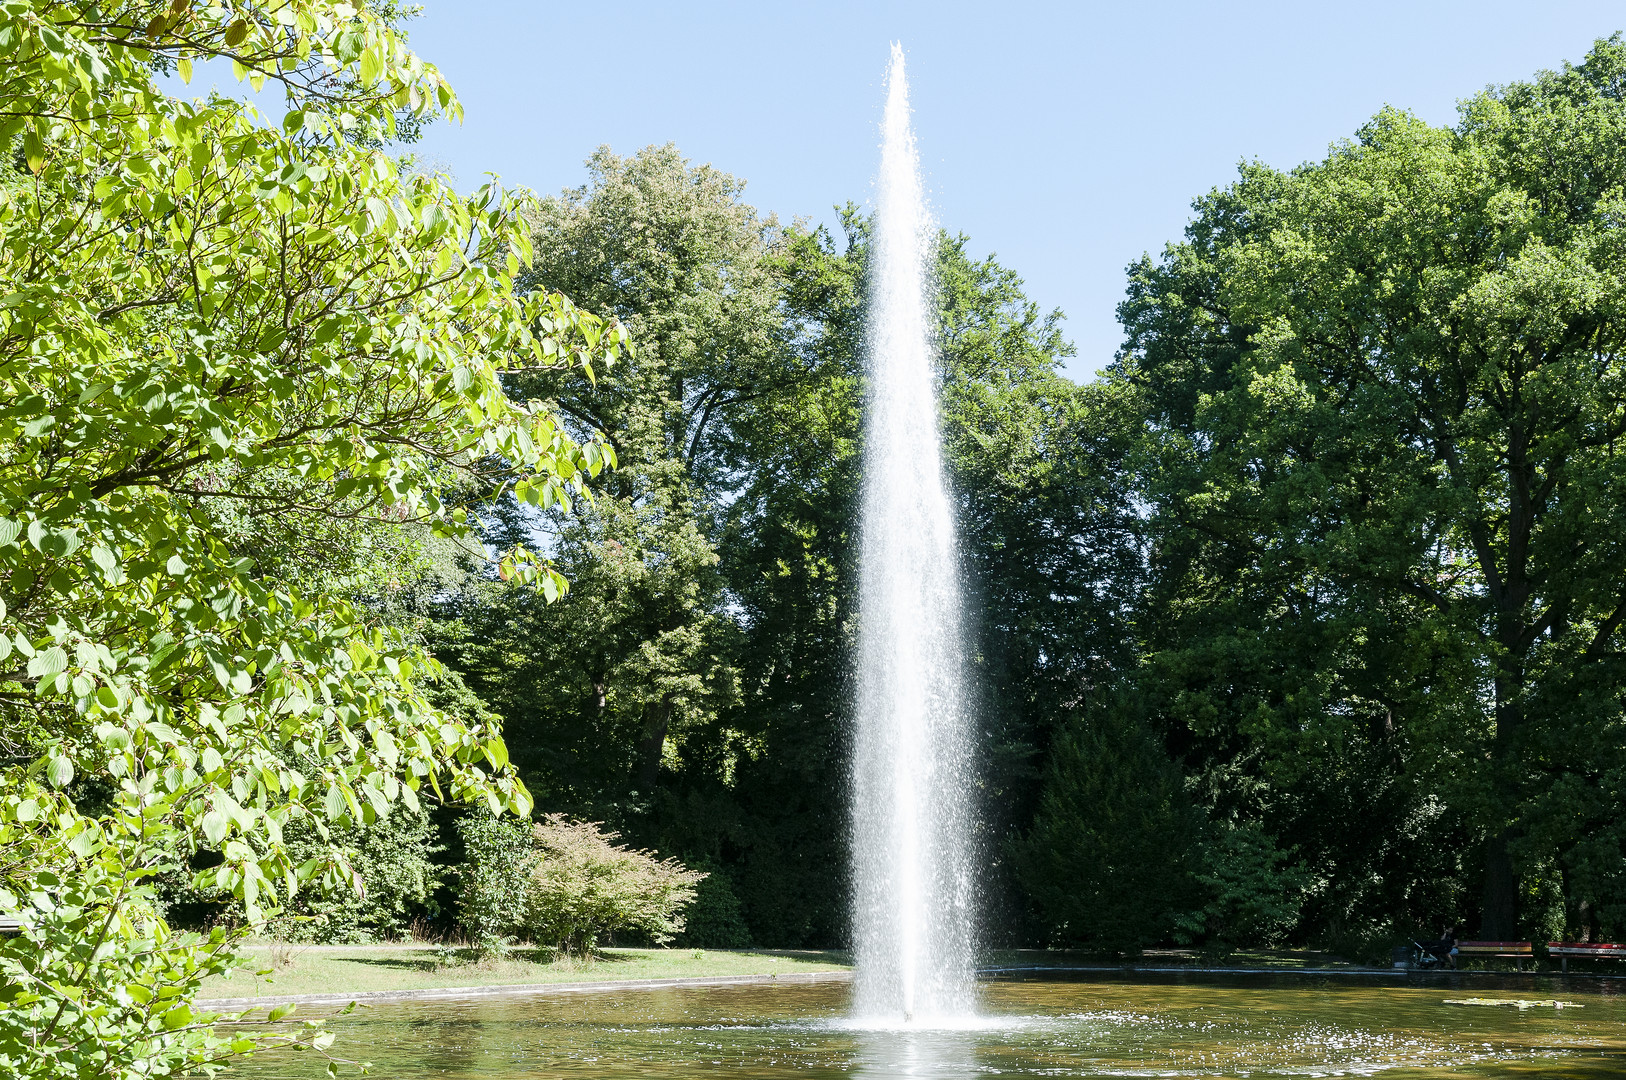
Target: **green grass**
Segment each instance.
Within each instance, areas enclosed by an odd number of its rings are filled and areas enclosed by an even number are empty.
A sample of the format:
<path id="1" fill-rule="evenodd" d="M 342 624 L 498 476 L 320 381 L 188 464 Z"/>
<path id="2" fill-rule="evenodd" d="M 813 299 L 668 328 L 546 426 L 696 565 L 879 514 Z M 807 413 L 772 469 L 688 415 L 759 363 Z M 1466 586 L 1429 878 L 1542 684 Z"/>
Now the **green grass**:
<path id="1" fill-rule="evenodd" d="M 848 969 L 847 954 L 834 952 L 665 949 L 609 949 L 592 960 L 552 959 L 551 953 L 516 950 L 505 957 L 475 960 L 470 951 L 416 947 L 259 945 L 248 948 L 249 969 L 227 978 L 212 978 L 205 983 L 200 998 L 242 998 L 313 994 L 343 994 L 473 986 L 780 974 Z M 253 976 L 255 968 L 274 968 L 271 976 Z"/>
<path id="2" fill-rule="evenodd" d="M 374 946 L 309 946 L 261 943 L 248 948 L 249 968 L 228 979 L 213 978 L 204 985 L 203 998 L 242 998 L 313 994 L 350 994 L 475 986 L 705 977 L 847 970 L 851 959 L 845 952 L 664 949 L 609 949 L 592 960 L 554 959 L 548 951 L 516 950 L 505 957 L 476 960 L 471 951 L 420 945 Z M 1220 966 L 1297 969 L 1345 966 L 1339 958 L 1307 951 L 1239 951 L 1220 961 L 1183 950 L 1160 950 L 1129 960 L 1050 950 L 993 950 L 981 957 L 982 966 L 1050 966 L 1131 964 L 1156 967 Z M 255 968 L 274 968 L 270 977 L 252 975 Z"/>

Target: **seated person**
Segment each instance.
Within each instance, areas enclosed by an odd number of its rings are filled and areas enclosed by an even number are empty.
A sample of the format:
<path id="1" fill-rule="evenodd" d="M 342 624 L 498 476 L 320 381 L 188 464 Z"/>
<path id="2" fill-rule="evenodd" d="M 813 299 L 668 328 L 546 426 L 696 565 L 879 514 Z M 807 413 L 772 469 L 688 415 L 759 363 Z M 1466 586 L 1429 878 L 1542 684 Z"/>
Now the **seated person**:
<path id="1" fill-rule="evenodd" d="M 1455 926 L 1447 926 L 1442 931 L 1440 939 L 1436 941 L 1419 943 L 1423 951 L 1434 957 L 1442 963 L 1455 969 L 1458 952 L 1458 946 Z"/>

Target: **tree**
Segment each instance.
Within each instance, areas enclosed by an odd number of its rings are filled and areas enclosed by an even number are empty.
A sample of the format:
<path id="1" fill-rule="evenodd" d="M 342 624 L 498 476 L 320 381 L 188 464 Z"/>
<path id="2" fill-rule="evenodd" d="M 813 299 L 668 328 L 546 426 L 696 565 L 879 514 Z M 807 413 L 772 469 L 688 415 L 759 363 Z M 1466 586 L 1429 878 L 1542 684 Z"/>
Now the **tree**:
<path id="1" fill-rule="evenodd" d="M 1072 350 L 1061 335 L 1059 310 L 1044 317 L 1023 292 L 1021 278 L 991 257 L 973 262 L 964 236 L 942 239 L 938 262 L 945 451 L 958 499 L 962 550 L 966 559 L 968 620 L 975 637 L 985 729 L 983 783 L 990 869 L 988 906 L 997 913 L 990 931 L 1015 945 L 1035 932 L 1022 921 L 1027 903 L 1004 861 L 1010 842 L 1031 823 L 1053 737 L 1071 716 L 1094 719 L 1094 709 L 1111 703 L 1134 659 L 1129 617 L 1142 579 L 1141 525 L 1134 503 L 1129 456 L 1139 442 L 1131 397 L 1120 384 L 1075 385 L 1058 370 Z"/>
<path id="2" fill-rule="evenodd" d="M 862 397 L 861 356 L 865 259 L 860 220 L 850 207 L 843 250 L 826 231 L 789 231 L 779 256 L 788 337 L 795 351 L 783 376 L 732 420 L 726 450 L 730 472 L 740 479 L 719 528 L 720 567 L 742 632 L 737 654 L 742 698 L 725 719 L 738 744 L 728 784 L 701 788 L 706 855 L 718 861 L 717 875 L 730 874 L 754 942 L 791 947 L 842 943 L 846 933 L 847 738 L 854 603 L 851 546 L 856 530 Z"/>
<path id="3" fill-rule="evenodd" d="M 403 636 L 373 624 L 345 592 L 312 592 L 255 559 L 262 549 L 294 553 L 311 523 L 336 519 L 469 534 L 473 524 L 450 496 L 464 484 L 505 484 L 534 502 L 568 499 L 614 455 L 599 441 L 505 395 L 501 377 L 516 367 L 605 366 L 621 348 L 625 333 L 554 295 L 516 296 L 512 283 L 529 248 L 520 201 L 488 187 L 469 200 L 350 139 L 388 133 L 397 108 L 420 115 L 457 108 L 447 84 L 371 9 L 315 0 L 191 4 L 7 2 L 0 5 L 0 139 L 20 166 L 0 187 L 0 518 L 0 673 L 10 752 L 32 762 L 0 771 L 0 915 L 21 920 L 24 933 L 1 944 L 0 1065 L 16 1076 L 134 1076 L 208 1066 L 265 1041 L 237 1030 L 221 1035 L 190 1003 L 202 978 L 233 965 L 235 934 L 174 935 L 155 909 L 152 877 L 207 847 L 222 860 L 195 880 L 237 897 L 254 927 L 299 887 L 352 883 L 340 849 L 295 865 L 281 836 L 285 824 L 364 824 L 428 791 L 520 811 L 530 807 L 494 726 L 457 721 L 428 702 L 419 683 L 435 666 Z M 153 71 L 228 56 L 253 84 L 282 83 L 291 108 L 279 132 L 233 101 L 182 102 L 158 91 Z M 563 580 L 536 557 L 515 549 L 502 565 L 556 595 Z M 77 778 L 95 778 L 106 798 L 81 806 L 64 790 Z M 254 519 L 247 551 L 219 523 Z"/>
<path id="4" fill-rule="evenodd" d="M 1519 879 L 1556 860 L 1580 899 L 1599 904 L 1598 828 L 1618 818 L 1623 735 L 1620 695 L 1626 552 L 1619 535 L 1626 378 L 1618 216 L 1623 205 L 1626 45 L 1601 40 L 1583 64 L 1475 96 L 1450 130 L 1386 109 L 1324 161 L 1285 173 L 1250 164 L 1234 186 L 1201 199 L 1186 242 L 1135 268 L 1122 313 L 1131 338 L 1117 376 L 1141 389 L 1154 438 L 1144 489 L 1155 514 L 1159 614 L 1149 642 L 1168 710 L 1192 731 L 1194 754 L 1242 755 L 1285 803 L 1366 786 L 1397 835 L 1439 794 L 1450 813 L 1433 812 L 1434 847 L 1479 846 L 1482 936 L 1516 937 Z"/>
<path id="5" fill-rule="evenodd" d="M 712 873 L 701 893 L 740 907 L 751 941 L 787 945 L 840 942 L 845 930 L 847 688 L 853 608 L 851 569 L 862 418 L 866 222 L 848 207 L 843 238 L 775 225 L 741 202 L 741 182 L 660 146 L 626 158 L 601 150 L 590 162 L 590 184 L 548 203 L 537 219 L 535 280 L 627 324 L 639 342 L 638 357 L 589 387 L 547 377 L 513 381 L 512 393 L 552 402 L 583 425 L 609 430 L 620 463 L 592 507 L 568 520 L 508 511 L 503 544 L 539 535 L 573 584 L 569 604 L 550 606 L 479 584 L 440 608 L 434 646 L 504 718 L 515 760 L 545 806 L 605 819 L 628 835 Z M 1055 372 L 1065 348 L 1056 325 L 1024 298 L 1018 278 L 993 260 L 970 260 L 963 238 L 945 238 L 940 248 L 946 425 L 975 568 L 993 580 L 976 615 L 994 693 L 988 715 L 1001 751 L 988 804 L 1012 810 L 991 826 L 991 850 L 1027 821 L 1057 701 L 1075 702 L 1123 650 L 1122 605 L 1134 587 L 1111 578 L 1125 554 L 1128 486 L 1112 476 L 1125 444 L 1112 395 L 1083 393 Z"/>
<path id="6" fill-rule="evenodd" d="M 654 843 L 655 820 L 669 777 L 686 768 L 723 768 L 737 752 L 717 718 L 738 696 L 733 624 L 724 616 L 712 517 L 728 488 L 717 449 L 738 410 L 782 377 L 777 276 L 770 260 L 779 238 L 777 225 L 740 201 L 741 181 L 708 166 L 692 166 L 670 145 L 623 158 L 604 147 L 589 160 L 590 184 L 542 203 L 530 216 L 537 261 L 524 280 L 534 287 L 567 290 L 587 309 L 624 322 L 640 342 L 637 358 L 588 387 L 549 374 L 512 380 L 513 393 L 549 402 L 583 431 L 606 430 L 620 465 L 594 506 L 569 519 L 515 518 L 513 536 L 539 530 L 575 585 L 571 604 L 549 609 L 524 596 L 470 592 L 443 613 L 453 619 L 438 647 L 508 719 L 517 763 L 551 806 L 603 819 Z M 691 751 L 706 761 L 685 764 Z"/>
<path id="7" fill-rule="evenodd" d="M 1137 956 L 1145 946 L 1170 939 L 1199 905 L 1196 854 L 1203 819 L 1186 798 L 1180 772 L 1137 717 L 1123 708 L 1097 709 L 1088 721 L 1069 724 L 1056 738 L 1049 753 L 1037 811 L 1030 830 L 1012 846 L 1018 877 L 1038 908 L 1047 938 L 1056 944 Z"/>

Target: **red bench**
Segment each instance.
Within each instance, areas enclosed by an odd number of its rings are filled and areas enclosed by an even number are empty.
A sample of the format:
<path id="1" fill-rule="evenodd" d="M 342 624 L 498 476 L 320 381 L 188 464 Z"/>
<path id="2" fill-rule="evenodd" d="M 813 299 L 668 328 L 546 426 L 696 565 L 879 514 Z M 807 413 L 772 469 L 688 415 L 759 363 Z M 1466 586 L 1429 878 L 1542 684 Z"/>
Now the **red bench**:
<path id="1" fill-rule="evenodd" d="M 1547 944 L 1549 955 L 1559 957 L 1562 964 L 1562 970 L 1567 974 L 1569 958 L 1574 957 L 1616 959 L 1626 958 L 1626 944 L 1602 943 L 1552 942 Z"/>
<path id="2" fill-rule="evenodd" d="M 1459 941 L 1456 948 L 1460 958 L 1475 956 L 1498 958 L 1511 958 L 1516 960 L 1519 970 L 1523 970 L 1524 960 L 1534 957 L 1533 944 L 1529 942 L 1484 941 Z"/>

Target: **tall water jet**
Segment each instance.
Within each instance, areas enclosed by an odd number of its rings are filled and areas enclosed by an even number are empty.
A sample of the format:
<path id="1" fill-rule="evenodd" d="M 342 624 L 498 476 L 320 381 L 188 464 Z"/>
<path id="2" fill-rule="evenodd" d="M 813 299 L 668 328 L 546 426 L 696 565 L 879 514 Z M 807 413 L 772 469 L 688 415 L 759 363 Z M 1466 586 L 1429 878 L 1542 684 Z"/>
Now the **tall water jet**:
<path id="1" fill-rule="evenodd" d="M 872 242 L 867 336 L 869 378 L 861 552 L 858 718 L 854 752 L 854 884 L 855 1006 L 859 1017 L 927 1024 L 968 1016 L 973 1010 L 973 883 L 970 826 L 970 739 L 962 679 L 964 663 L 953 512 L 943 472 L 934 382 L 930 271 L 934 231 L 922 194 L 901 45 L 892 47 Z"/>

